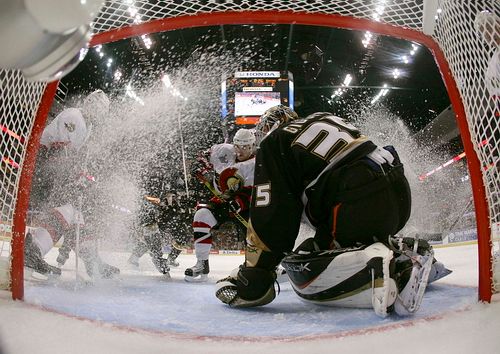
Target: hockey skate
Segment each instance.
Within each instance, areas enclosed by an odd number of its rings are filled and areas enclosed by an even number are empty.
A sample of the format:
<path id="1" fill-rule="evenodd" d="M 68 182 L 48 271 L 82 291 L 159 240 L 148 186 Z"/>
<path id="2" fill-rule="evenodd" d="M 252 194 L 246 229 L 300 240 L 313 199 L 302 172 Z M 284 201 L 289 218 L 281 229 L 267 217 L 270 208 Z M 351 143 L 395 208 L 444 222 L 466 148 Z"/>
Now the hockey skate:
<path id="1" fill-rule="evenodd" d="M 167 259 L 160 257 L 152 257 L 152 261 L 155 266 L 159 272 L 165 275 L 169 276 L 169 273 L 170 269 L 168 263 L 169 263 Z"/>
<path id="2" fill-rule="evenodd" d="M 169 253 L 167 258 L 168 262 L 168 265 L 171 267 L 179 267 L 180 264 L 179 263 L 177 260 L 177 258 L 181 252 L 181 251 L 173 247 L 172 248 Z"/>
<path id="3" fill-rule="evenodd" d="M 127 261 L 130 264 L 136 267 L 139 267 L 139 257 L 137 255 L 133 254 L 131 254 Z"/>
<path id="4" fill-rule="evenodd" d="M 434 261 L 431 268 L 428 280 L 428 284 L 430 284 L 452 273 L 452 270 L 446 268 L 444 264 L 443 263 L 438 261 Z"/>
<path id="5" fill-rule="evenodd" d="M 33 242 L 31 234 L 28 233 L 25 239 L 25 258 L 24 263 L 25 267 L 29 268 L 35 272 L 45 275 L 50 276 L 50 275 L 57 276 L 61 276 L 61 269 L 50 265 L 43 259 L 41 252 L 37 245 Z"/>
<path id="6" fill-rule="evenodd" d="M 180 264 L 179 263 L 177 260 L 169 255 L 167 259 L 167 264 L 172 267 L 176 268 L 179 267 Z"/>
<path id="7" fill-rule="evenodd" d="M 107 279 L 113 278 L 116 275 L 120 274 L 120 272 L 119 268 L 113 266 L 103 262 L 98 263 L 98 271 L 102 278 Z"/>
<path id="8" fill-rule="evenodd" d="M 208 275 L 210 270 L 209 267 L 209 263 L 208 259 L 206 260 L 198 260 L 196 264 L 192 267 L 185 270 L 185 281 L 190 282 L 204 282 L 208 280 Z"/>
<path id="9" fill-rule="evenodd" d="M 283 266 L 280 265 L 276 267 L 276 281 L 279 283 L 283 283 L 288 281 L 289 279 L 285 269 Z"/>
<path id="10" fill-rule="evenodd" d="M 401 316 L 412 315 L 419 309 L 427 286 L 429 281 L 429 277 L 433 264 L 434 258 L 432 248 L 426 246 L 427 242 L 423 240 L 405 238 L 401 239 L 391 240 L 393 247 L 397 241 L 398 248 L 395 252 L 400 254 L 395 260 L 399 293 L 394 304 L 394 311 Z M 410 266 L 407 265 L 411 262 Z"/>
<path id="11" fill-rule="evenodd" d="M 42 259 L 41 261 L 31 261 L 25 262 L 25 266 L 31 270 L 33 272 L 35 272 L 43 275 L 49 277 L 59 277 L 61 274 L 61 269 L 51 265 L 46 262 Z"/>
<path id="12" fill-rule="evenodd" d="M 104 262 L 100 259 L 94 260 L 90 260 L 82 257 L 85 267 L 87 273 L 90 278 L 95 278 L 96 272 L 103 279 L 110 279 L 119 274 L 120 274 L 120 269 Z"/>

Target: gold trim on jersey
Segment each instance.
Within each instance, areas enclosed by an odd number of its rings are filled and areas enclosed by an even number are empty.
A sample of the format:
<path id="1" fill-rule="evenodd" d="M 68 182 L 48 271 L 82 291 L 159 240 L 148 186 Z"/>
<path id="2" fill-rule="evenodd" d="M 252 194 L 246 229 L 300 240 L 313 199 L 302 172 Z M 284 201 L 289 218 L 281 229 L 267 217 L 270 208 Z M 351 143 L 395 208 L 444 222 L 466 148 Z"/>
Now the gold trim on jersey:
<path id="1" fill-rule="evenodd" d="M 245 250 L 245 263 L 247 267 L 255 267 L 257 264 L 262 252 L 271 252 L 271 250 L 262 242 L 260 238 L 257 234 L 252 225 L 251 220 L 249 220 L 247 231 L 247 235 L 246 242 L 247 244 Z"/>

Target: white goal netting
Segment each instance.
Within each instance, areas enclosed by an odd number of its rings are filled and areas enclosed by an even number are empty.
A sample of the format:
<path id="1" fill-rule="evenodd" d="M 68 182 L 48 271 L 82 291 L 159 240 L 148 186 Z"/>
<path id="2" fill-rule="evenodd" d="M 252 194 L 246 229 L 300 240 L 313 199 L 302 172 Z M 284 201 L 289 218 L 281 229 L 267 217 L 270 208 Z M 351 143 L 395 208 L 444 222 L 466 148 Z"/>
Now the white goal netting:
<path id="1" fill-rule="evenodd" d="M 500 134 L 498 93 L 491 93 L 500 84 L 491 63 L 499 51 L 499 44 L 493 45 L 483 36 L 500 37 L 499 23 L 478 29 L 476 18 L 483 11 L 500 14 L 500 2 L 496 0 L 465 1 L 445 0 L 436 1 L 410 0 L 387 1 L 379 0 L 354 0 L 350 1 L 302 0 L 285 1 L 281 0 L 202 0 L 196 1 L 173 0 L 169 1 L 106 1 L 103 9 L 93 23 L 96 44 L 102 37 L 105 42 L 112 39 L 102 36 L 110 31 L 118 33 L 123 28 L 137 27 L 144 31 L 159 31 L 179 28 L 220 24 L 257 23 L 296 23 L 337 26 L 345 28 L 362 29 L 400 37 L 408 35 L 410 40 L 419 41 L 425 28 L 432 31 L 431 37 L 438 46 L 430 50 L 437 56 L 443 54 L 449 66 L 449 74 L 446 67 L 440 67 L 444 77 L 452 77 L 455 82 L 445 81 L 451 96 L 456 82 L 458 104 L 452 100 L 468 155 L 478 220 L 482 279 L 487 279 L 487 285 L 479 285 L 499 292 L 500 288 L 498 283 L 490 281 L 495 264 L 493 255 L 497 248 L 500 217 L 500 193 L 499 158 Z M 11 253 L 10 241 L 17 223 L 23 223 L 22 217 L 26 212 L 25 203 L 19 203 L 20 193 L 29 187 L 22 176 L 24 164 L 36 118 L 44 122 L 44 117 L 37 116 L 46 85 L 26 82 L 18 71 L 0 70 L 0 209 L 0 283 L 8 284 Z M 427 12 L 436 4 L 437 12 Z M 157 26 L 143 26 L 157 22 Z"/>

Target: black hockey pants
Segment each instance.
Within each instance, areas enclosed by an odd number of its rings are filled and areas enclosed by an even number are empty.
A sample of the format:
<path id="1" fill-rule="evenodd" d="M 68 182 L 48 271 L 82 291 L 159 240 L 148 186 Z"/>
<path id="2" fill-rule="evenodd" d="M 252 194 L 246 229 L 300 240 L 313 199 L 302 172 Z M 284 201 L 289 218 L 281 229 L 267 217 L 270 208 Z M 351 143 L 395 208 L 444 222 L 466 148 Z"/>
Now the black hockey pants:
<path id="1" fill-rule="evenodd" d="M 324 194 L 318 205 L 309 205 L 312 210 L 323 210 L 327 212 L 317 226 L 315 238 L 321 249 L 331 249 L 337 246 L 347 247 L 372 244 L 377 241 L 386 241 L 389 235 L 393 235 L 403 228 L 409 218 L 411 209 L 411 195 L 408 182 L 404 174 L 403 167 L 393 147 L 386 147 L 395 158 L 393 165 L 383 164 L 382 168 L 367 157 L 362 158 L 333 170 L 322 179 L 317 192 Z"/>

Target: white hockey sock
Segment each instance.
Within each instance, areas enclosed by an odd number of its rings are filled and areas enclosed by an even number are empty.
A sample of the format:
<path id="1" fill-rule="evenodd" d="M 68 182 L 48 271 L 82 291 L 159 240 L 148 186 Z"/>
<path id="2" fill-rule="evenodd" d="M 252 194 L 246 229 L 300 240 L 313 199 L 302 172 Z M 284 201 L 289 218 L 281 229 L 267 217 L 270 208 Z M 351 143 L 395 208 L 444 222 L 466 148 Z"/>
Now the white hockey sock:
<path id="1" fill-rule="evenodd" d="M 208 260 L 212 244 L 202 243 L 195 243 L 194 247 L 195 249 L 195 253 L 197 260 Z"/>

